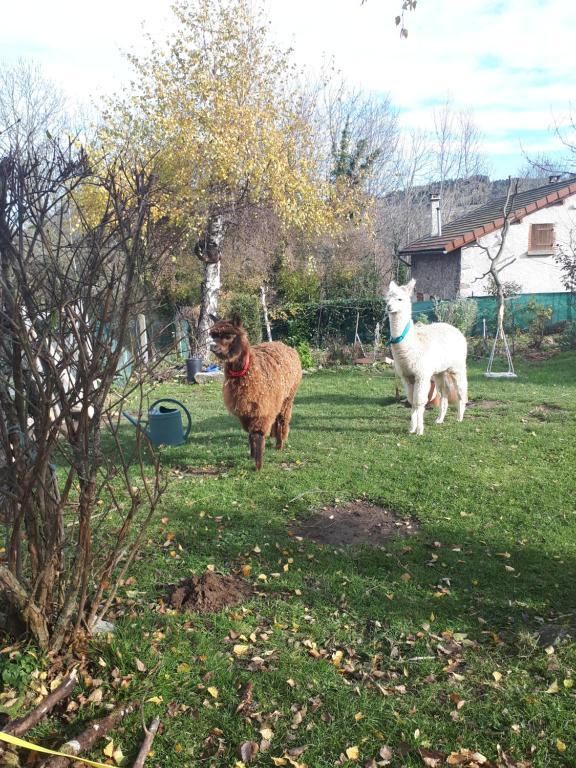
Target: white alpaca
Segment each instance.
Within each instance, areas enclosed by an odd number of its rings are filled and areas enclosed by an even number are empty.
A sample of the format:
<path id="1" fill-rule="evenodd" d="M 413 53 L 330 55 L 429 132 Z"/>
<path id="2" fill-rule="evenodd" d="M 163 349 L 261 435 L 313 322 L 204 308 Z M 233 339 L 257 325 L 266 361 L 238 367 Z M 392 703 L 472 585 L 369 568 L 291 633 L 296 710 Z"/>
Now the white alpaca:
<path id="1" fill-rule="evenodd" d="M 445 323 L 435 323 L 428 325 L 413 323 L 411 317 L 412 312 L 411 301 L 415 279 L 402 287 L 391 281 L 386 298 L 391 336 L 390 343 L 396 371 L 403 381 L 408 399 L 412 406 L 410 433 L 424 434 L 424 412 L 432 378 L 441 396 L 437 424 L 443 423 L 448 406 L 448 396 L 451 378 L 454 382 L 458 396 L 458 420 L 462 421 L 467 401 L 467 376 L 466 369 L 467 343 L 463 334 L 455 327 Z"/>

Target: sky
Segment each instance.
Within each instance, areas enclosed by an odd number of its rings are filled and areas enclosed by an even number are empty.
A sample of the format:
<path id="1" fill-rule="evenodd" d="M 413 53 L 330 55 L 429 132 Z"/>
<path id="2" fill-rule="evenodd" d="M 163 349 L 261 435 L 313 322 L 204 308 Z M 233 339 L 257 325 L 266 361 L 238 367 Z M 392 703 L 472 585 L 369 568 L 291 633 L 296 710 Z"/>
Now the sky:
<path id="1" fill-rule="evenodd" d="M 576 69 L 573 58 L 576 18 L 572 0 L 418 0 L 417 9 L 405 15 L 409 38 L 401 39 L 393 21 L 402 0 L 276 0 L 263 0 L 271 25 L 271 34 L 280 45 L 293 47 L 295 60 L 313 76 L 329 61 L 351 85 L 378 94 L 389 94 L 400 115 L 401 124 L 407 127 L 432 128 L 434 109 L 449 97 L 456 108 L 470 109 L 483 136 L 483 145 L 493 179 L 516 174 L 527 156 L 557 153 L 561 147 L 553 128 L 568 124 L 572 99 L 576 110 Z M 161 39 L 171 28 L 170 0 L 101 0 L 89 3 L 84 0 L 23 0 L 3 6 L 0 30 L 0 60 L 10 63 L 22 58 L 39 61 L 45 75 L 56 82 L 73 102 L 90 102 L 121 89 L 131 74 L 122 51 L 145 51 L 144 30 Z"/>

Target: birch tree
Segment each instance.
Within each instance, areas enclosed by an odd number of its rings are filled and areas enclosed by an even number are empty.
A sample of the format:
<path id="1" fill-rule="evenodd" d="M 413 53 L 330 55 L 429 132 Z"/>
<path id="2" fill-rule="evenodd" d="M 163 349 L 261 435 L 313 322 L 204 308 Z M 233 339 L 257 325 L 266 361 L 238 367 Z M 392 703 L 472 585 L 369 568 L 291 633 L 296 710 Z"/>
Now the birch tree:
<path id="1" fill-rule="evenodd" d="M 298 94 L 294 91 L 295 71 L 288 54 L 269 43 L 266 22 L 249 0 L 178 0 L 173 7 L 178 30 L 164 42 L 150 41 L 151 49 L 146 57 L 129 56 L 136 76 L 128 95 L 108 105 L 106 140 L 119 141 L 128 132 L 137 139 L 143 154 L 155 156 L 158 175 L 165 192 L 158 213 L 179 228 L 190 249 L 202 263 L 204 272 L 198 330 L 200 355 L 207 356 L 209 317 L 217 308 L 222 253 L 231 226 L 241 213 L 251 208 L 272 209 L 283 227 L 312 232 L 324 231 L 333 219 L 328 184 L 320 179 L 316 154 L 309 128 L 298 107 Z"/>

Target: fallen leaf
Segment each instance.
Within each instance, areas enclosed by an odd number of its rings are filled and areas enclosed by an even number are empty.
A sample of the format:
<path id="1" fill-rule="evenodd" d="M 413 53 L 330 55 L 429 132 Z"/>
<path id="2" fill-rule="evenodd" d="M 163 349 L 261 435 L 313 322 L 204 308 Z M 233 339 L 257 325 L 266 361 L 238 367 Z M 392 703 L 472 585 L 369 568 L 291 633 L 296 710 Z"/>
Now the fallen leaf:
<path id="1" fill-rule="evenodd" d="M 502 675 L 500 672 L 496 671 L 495 670 L 492 674 L 493 677 L 496 682 L 498 682 L 502 679 Z"/>
<path id="2" fill-rule="evenodd" d="M 164 697 L 160 696 L 153 696 L 146 700 L 147 703 L 151 703 L 158 704 L 162 703 Z"/>
<path id="3" fill-rule="evenodd" d="M 379 751 L 379 756 L 385 766 L 390 763 L 392 759 L 393 755 L 392 751 L 390 747 L 386 745 L 382 746 Z"/>
<path id="4" fill-rule="evenodd" d="M 87 701 L 97 704 L 101 703 L 103 699 L 103 688 L 98 688 L 93 690 L 88 697 Z"/>
<path id="5" fill-rule="evenodd" d="M 237 644 L 233 646 L 233 652 L 235 656 L 239 657 L 244 655 L 248 652 L 249 648 L 249 645 L 241 644 Z"/>
<path id="6" fill-rule="evenodd" d="M 252 568 L 251 564 L 246 564 L 242 566 L 242 571 L 241 571 L 243 576 L 246 577 L 250 576 L 250 575 Z"/>
<path id="7" fill-rule="evenodd" d="M 144 672 L 148 671 L 146 666 L 140 659 L 136 658 L 135 659 L 135 663 L 136 667 L 139 672 Z"/>
<path id="8" fill-rule="evenodd" d="M 244 763 L 248 763 L 252 761 L 255 757 L 259 751 L 259 747 L 257 743 L 253 741 L 246 741 L 241 743 L 238 749 L 239 755 Z"/>
<path id="9" fill-rule="evenodd" d="M 191 670 L 191 665 L 185 662 L 181 662 L 183 663 L 178 664 L 176 669 L 177 673 L 182 674 L 186 674 L 190 672 Z"/>
<path id="10" fill-rule="evenodd" d="M 108 757 L 112 758 L 114 751 L 114 741 L 112 740 L 104 747 L 103 752 L 106 757 Z"/>
<path id="11" fill-rule="evenodd" d="M 357 761 L 359 758 L 359 750 L 357 746 L 352 746 L 347 748 L 346 748 L 345 752 L 348 759 L 352 761 Z"/>
<path id="12" fill-rule="evenodd" d="M 263 739 L 268 740 L 266 741 L 271 741 L 274 735 L 274 733 L 272 729 L 268 727 L 263 727 L 259 731 Z"/>
<path id="13" fill-rule="evenodd" d="M 559 692 L 559 688 L 558 681 L 556 680 L 555 679 L 546 691 L 546 693 L 555 694 Z"/>
<path id="14" fill-rule="evenodd" d="M 437 768 L 443 764 L 445 759 L 445 755 L 439 751 L 421 747 L 417 750 L 425 766 L 429 768 Z"/>
<path id="15" fill-rule="evenodd" d="M 332 658 L 332 664 L 337 667 L 340 666 L 341 663 L 344 655 L 342 651 L 340 649 L 333 654 L 332 655 L 331 660 Z"/>
<path id="16" fill-rule="evenodd" d="M 219 691 L 217 687 L 211 686 L 207 688 L 208 693 L 213 697 L 213 698 L 218 699 L 219 695 Z"/>
<path id="17" fill-rule="evenodd" d="M 556 747 L 559 752 L 563 753 L 565 752 L 567 747 L 565 743 L 559 739 L 557 739 L 556 742 Z"/>

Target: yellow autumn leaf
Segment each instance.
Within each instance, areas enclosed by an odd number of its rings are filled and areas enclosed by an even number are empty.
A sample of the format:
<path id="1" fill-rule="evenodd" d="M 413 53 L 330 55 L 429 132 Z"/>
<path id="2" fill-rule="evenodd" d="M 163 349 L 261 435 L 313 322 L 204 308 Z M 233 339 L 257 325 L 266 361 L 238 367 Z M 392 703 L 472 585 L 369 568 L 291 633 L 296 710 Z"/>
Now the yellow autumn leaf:
<path id="1" fill-rule="evenodd" d="M 559 688 L 558 681 L 554 680 L 551 685 L 550 685 L 546 691 L 546 693 L 554 694 L 559 692 Z"/>
<path id="2" fill-rule="evenodd" d="M 241 644 L 237 644 L 233 646 L 233 652 L 235 656 L 239 657 L 244 655 L 248 652 L 249 648 L 249 645 Z"/>
<path id="3" fill-rule="evenodd" d="M 163 697 L 161 696 L 153 696 L 146 700 L 147 703 L 150 703 L 159 704 L 163 702 Z"/>
<path id="4" fill-rule="evenodd" d="M 282 766 L 287 765 L 287 761 L 288 762 L 285 758 L 281 757 L 272 757 L 273 764 L 276 766 Z"/>
<path id="5" fill-rule="evenodd" d="M 183 662 L 179 664 L 178 664 L 176 669 L 177 673 L 182 674 L 186 674 L 190 672 L 191 670 L 191 666 L 189 663 Z"/>
<path id="6" fill-rule="evenodd" d="M 245 577 L 251 576 L 250 575 L 252 569 L 252 567 L 250 564 L 246 564 L 242 566 L 242 575 Z"/>
<path id="7" fill-rule="evenodd" d="M 559 739 L 557 739 L 556 742 L 556 747 L 558 751 L 562 753 L 566 751 L 566 747 L 567 748 L 565 743 Z"/>
<path id="8" fill-rule="evenodd" d="M 124 760 L 124 756 L 122 751 L 120 747 L 117 747 L 114 751 L 112 755 L 113 760 L 115 761 L 116 765 L 120 765 L 123 761 Z"/>
<path id="9" fill-rule="evenodd" d="M 332 658 L 332 664 L 337 667 L 340 666 L 341 663 L 344 655 L 342 651 L 340 649 L 333 654 L 332 655 L 331 660 Z"/>
<path id="10" fill-rule="evenodd" d="M 114 751 L 114 741 L 112 740 L 104 747 L 103 752 L 105 756 L 112 758 Z"/>
<path id="11" fill-rule="evenodd" d="M 498 671 L 494 671 L 492 674 L 493 677 L 496 682 L 499 682 L 502 678 L 502 674 Z"/>
<path id="12" fill-rule="evenodd" d="M 267 741 L 271 741 L 274 737 L 274 732 L 272 729 L 265 726 L 264 728 L 260 728 L 260 734 L 264 740 L 265 738 L 266 740 Z"/>
<path id="13" fill-rule="evenodd" d="M 346 749 L 346 756 L 349 760 L 353 761 L 357 761 L 359 758 L 359 750 L 357 746 L 352 746 L 347 748 Z"/>
<path id="14" fill-rule="evenodd" d="M 217 687 L 212 686 L 207 688 L 208 693 L 213 697 L 213 698 L 218 699 L 219 695 L 219 691 Z"/>
<path id="15" fill-rule="evenodd" d="M 574 683 L 573 679 L 571 678 L 566 678 L 568 679 L 564 679 L 563 684 L 565 688 L 569 689 L 573 687 Z"/>
<path id="16" fill-rule="evenodd" d="M 363 719 L 364 716 L 362 712 L 357 712 L 354 716 L 355 721 L 358 722 Z"/>

